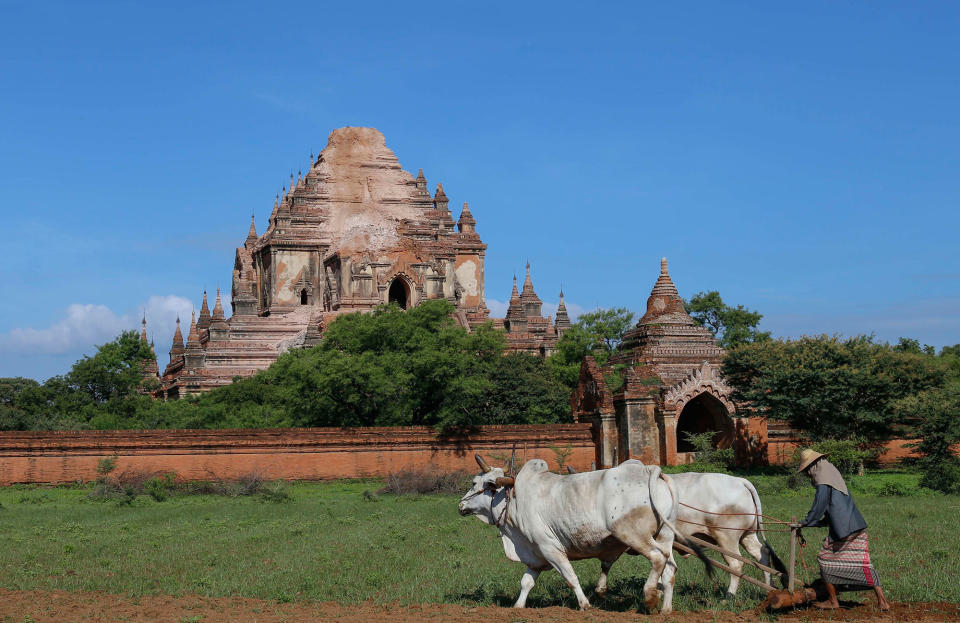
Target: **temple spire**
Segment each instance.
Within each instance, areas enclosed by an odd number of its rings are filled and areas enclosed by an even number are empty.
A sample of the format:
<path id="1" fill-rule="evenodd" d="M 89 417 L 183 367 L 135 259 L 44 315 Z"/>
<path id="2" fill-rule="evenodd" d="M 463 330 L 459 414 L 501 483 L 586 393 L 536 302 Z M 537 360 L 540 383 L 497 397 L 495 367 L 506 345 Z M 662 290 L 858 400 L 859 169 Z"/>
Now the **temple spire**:
<path id="1" fill-rule="evenodd" d="M 513 284 L 511 296 L 511 302 L 514 298 L 519 299 L 519 294 L 517 286 L 517 278 L 515 274 L 513 277 Z"/>
<path id="2" fill-rule="evenodd" d="M 660 268 L 660 274 L 651 292 L 651 296 L 679 296 L 676 288 L 668 272 L 668 262 L 666 257 L 661 259 Z"/>
<path id="3" fill-rule="evenodd" d="M 255 242 L 258 238 L 255 225 L 255 214 L 251 213 L 251 222 L 246 242 L 249 244 Z"/>
<path id="4" fill-rule="evenodd" d="M 523 287 L 523 294 L 528 295 L 534 294 L 531 276 L 530 271 L 530 265 L 529 260 L 526 263 L 526 273 L 524 282 Z"/>
<path id="5" fill-rule="evenodd" d="M 198 329 L 203 330 L 209 328 L 211 317 L 207 299 L 207 293 L 204 289 L 201 308 L 197 324 Z"/>
<path id="6" fill-rule="evenodd" d="M 215 304 L 212 315 L 212 322 L 223 321 L 225 320 L 224 310 L 222 305 L 221 298 L 220 289 L 218 286 L 216 295 Z"/>
<path id="7" fill-rule="evenodd" d="M 196 311 L 194 310 L 191 316 L 191 321 L 187 341 L 187 349 L 200 348 L 199 332 L 196 317 Z"/>
<path id="8" fill-rule="evenodd" d="M 171 360 L 173 360 L 175 356 L 183 354 L 184 344 L 180 324 L 179 314 L 176 319 L 176 326 L 171 346 L 170 353 Z"/>
<path id="9" fill-rule="evenodd" d="M 140 336 L 142 341 L 146 344 L 148 342 L 146 330 L 146 324 L 145 311 L 142 318 L 141 327 L 141 332 Z"/>
<path id="10" fill-rule="evenodd" d="M 443 188 L 442 183 L 438 183 L 436 192 L 434 198 L 435 210 L 448 210 L 449 201 L 445 193 Z"/>
<path id="11" fill-rule="evenodd" d="M 572 326 L 565 304 L 563 290 L 561 285 L 561 288 L 559 296 L 560 298 L 558 306 L 554 325 L 557 329 L 558 337 L 562 336 L 563 331 Z"/>
<path id="12" fill-rule="evenodd" d="M 468 203 L 464 202 L 462 211 L 458 222 L 458 226 L 460 233 L 475 233 L 475 229 L 476 221 L 469 209 Z"/>

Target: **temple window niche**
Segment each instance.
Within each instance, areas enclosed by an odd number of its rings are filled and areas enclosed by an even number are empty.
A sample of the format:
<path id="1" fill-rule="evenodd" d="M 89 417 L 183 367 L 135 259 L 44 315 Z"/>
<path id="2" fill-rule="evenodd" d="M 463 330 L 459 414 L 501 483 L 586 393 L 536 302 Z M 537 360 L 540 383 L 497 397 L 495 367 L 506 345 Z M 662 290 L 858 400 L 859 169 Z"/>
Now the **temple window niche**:
<path id="1" fill-rule="evenodd" d="M 309 304 L 308 293 L 306 289 L 302 289 L 300 295 L 300 303 L 301 305 L 305 305 Z"/>

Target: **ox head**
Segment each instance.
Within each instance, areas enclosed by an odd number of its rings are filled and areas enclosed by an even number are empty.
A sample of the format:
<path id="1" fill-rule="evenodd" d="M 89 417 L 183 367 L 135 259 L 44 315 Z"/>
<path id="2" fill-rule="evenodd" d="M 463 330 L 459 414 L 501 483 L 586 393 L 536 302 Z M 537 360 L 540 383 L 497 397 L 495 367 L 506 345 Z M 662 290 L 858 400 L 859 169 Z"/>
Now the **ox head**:
<path id="1" fill-rule="evenodd" d="M 475 515 L 484 522 L 491 525 L 495 523 L 493 508 L 504 497 L 503 492 L 504 488 L 513 486 L 514 478 L 506 477 L 503 469 L 490 467 L 478 453 L 475 458 L 483 471 L 473 478 L 471 488 L 461 499 L 458 505 L 458 509 L 461 515 Z"/>

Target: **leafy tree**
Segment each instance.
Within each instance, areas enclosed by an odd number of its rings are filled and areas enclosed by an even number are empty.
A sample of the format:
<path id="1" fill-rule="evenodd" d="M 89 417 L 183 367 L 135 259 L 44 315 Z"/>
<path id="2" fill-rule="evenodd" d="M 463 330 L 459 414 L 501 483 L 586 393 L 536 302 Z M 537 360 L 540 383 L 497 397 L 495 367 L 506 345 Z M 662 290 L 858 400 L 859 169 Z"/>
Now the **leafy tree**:
<path id="1" fill-rule="evenodd" d="M 940 354 L 940 356 L 949 356 L 956 357 L 960 358 L 960 344 L 954 344 L 956 345 L 942 347 Z"/>
<path id="2" fill-rule="evenodd" d="M 954 379 L 943 387 L 930 389 L 913 396 L 904 397 L 896 405 L 896 409 L 904 419 L 915 423 L 914 432 L 919 440 L 914 446 L 921 457 L 919 464 L 924 473 L 920 485 L 948 493 L 960 493 L 960 460 L 955 449 L 960 442 L 960 380 Z"/>
<path id="3" fill-rule="evenodd" d="M 837 337 L 820 336 L 789 340 L 771 340 L 746 344 L 729 352 L 723 364 L 723 374 L 734 389 L 734 398 L 750 403 L 767 417 L 788 421 L 794 428 L 803 430 L 815 440 L 860 436 L 869 441 L 881 440 L 903 431 L 904 423 L 894 407 L 894 401 L 942 386 L 947 376 L 946 366 L 936 358 L 898 350 L 886 344 L 875 343 L 871 337 L 862 336 L 845 339 Z"/>
<path id="4" fill-rule="evenodd" d="M 905 352 L 918 354 L 935 355 L 935 349 L 933 346 L 926 344 L 921 346 L 921 345 L 918 339 L 900 337 L 898 343 L 892 347 L 899 352 Z"/>
<path id="5" fill-rule="evenodd" d="M 345 314 L 330 324 L 322 342 L 314 348 L 293 350 L 283 355 L 267 370 L 195 398 L 167 403 L 155 403 L 134 415 L 131 421 L 162 420 L 166 426 L 189 427 L 374 426 L 426 425 L 451 429 L 493 423 L 551 422 L 568 417 L 567 391 L 553 379 L 541 359 L 519 354 L 506 354 L 503 333 L 486 324 L 470 332 L 456 325 L 452 316 L 453 307 L 447 301 L 428 301 L 406 312 L 394 305 L 381 307 L 368 314 Z"/>
<path id="6" fill-rule="evenodd" d="M 146 361 L 155 357 L 152 348 L 141 340 L 135 331 L 126 331 L 112 341 L 99 346 L 96 355 L 84 357 L 75 363 L 67 374 L 52 377 L 42 384 L 22 380 L 7 385 L 8 403 L 0 403 L 0 428 L 17 429 L 88 428 L 92 419 L 111 413 L 118 417 L 123 414 L 130 415 L 136 411 L 135 403 L 143 404 L 150 399 L 140 395 L 140 389 L 151 389 L 143 384 L 143 366 Z"/>
<path id="7" fill-rule="evenodd" d="M 741 344 L 770 340 L 770 333 L 758 330 L 757 326 L 763 315 L 747 309 L 741 305 L 733 307 L 724 303 L 718 291 L 698 292 L 689 301 L 685 301 L 685 308 L 698 325 L 707 327 L 713 334 L 722 348 L 731 349 Z"/>
<path id="8" fill-rule="evenodd" d="M 600 366 L 604 365 L 619 345 L 624 335 L 633 325 L 634 314 L 624 308 L 602 309 L 582 315 L 563 335 L 558 341 L 554 353 L 547 359 L 547 364 L 555 378 L 569 388 L 575 387 L 582 362 L 587 355 L 592 355 Z"/>

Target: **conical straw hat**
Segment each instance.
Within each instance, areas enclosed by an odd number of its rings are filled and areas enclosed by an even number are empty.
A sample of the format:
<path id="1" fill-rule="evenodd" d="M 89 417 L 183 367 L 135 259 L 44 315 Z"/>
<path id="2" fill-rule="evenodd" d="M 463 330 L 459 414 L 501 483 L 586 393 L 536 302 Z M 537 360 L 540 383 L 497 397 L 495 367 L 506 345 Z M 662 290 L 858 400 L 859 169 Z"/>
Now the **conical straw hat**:
<path id="1" fill-rule="evenodd" d="M 802 472 L 812 465 L 819 458 L 827 456 L 828 454 L 820 453 L 810 448 L 802 449 L 800 456 L 800 463 L 797 472 Z"/>

